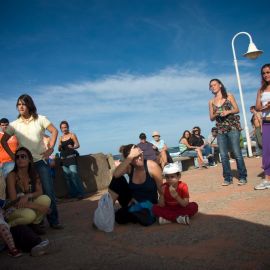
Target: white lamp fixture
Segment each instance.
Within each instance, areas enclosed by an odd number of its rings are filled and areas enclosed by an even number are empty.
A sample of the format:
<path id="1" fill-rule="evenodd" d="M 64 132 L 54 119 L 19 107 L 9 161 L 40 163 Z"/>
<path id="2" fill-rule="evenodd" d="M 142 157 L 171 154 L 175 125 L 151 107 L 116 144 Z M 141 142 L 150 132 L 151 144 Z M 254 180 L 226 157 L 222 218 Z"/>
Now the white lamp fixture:
<path id="1" fill-rule="evenodd" d="M 243 56 L 249 59 L 252 59 L 253 60 L 260 56 L 263 52 L 262 50 L 258 50 L 256 46 L 253 42 L 250 42 L 248 49 L 248 50 Z"/>
<path id="2" fill-rule="evenodd" d="M 263 52 L 263 51 L 257 49 L 257 48 L 253 42 L 250 34 L 246 32 L 239 32 L 233 37 L 232 42 L 232 48 L 236 73 L 241 102 L 245 128 L 245 132 L 248 150 L 248 156 L 251 157 L 253 156 L 252 151 L 251 142 L 247 123 L 245 107 L 243 96 L 241 83 L 240 78 L 237 61 L 235 51 L 234 45 L 234 41 L 236 37 L 242 34 L 247 35 L 249 38 L 250 43 L 249 44 L 248 50 L 243 56 L 253 60 L 260 56 Z"/>

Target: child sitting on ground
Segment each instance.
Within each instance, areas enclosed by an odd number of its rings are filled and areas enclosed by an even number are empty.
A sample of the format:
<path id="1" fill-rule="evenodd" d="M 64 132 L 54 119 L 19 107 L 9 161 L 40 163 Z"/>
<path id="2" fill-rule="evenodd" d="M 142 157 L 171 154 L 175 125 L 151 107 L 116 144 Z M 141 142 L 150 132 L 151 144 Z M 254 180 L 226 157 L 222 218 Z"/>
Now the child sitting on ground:
<path id="1" fill-rule="evenodd" d="M 7 246 L 9 251 L 8 250 L 8 255 L 10 255 L 12 257 L 20 257 L 22 254 L 16 247 L 11 233 L 9 229 L 9 225 L 5 222 L 3 213 L 4 213 L 3 209 L 7 209 L 9 207 L 13 205 L 13 203 L 9 201 L 0 199 L 0 239 L 1 237 Z"/>
<path id="2" fill-rule="evenodd" d="M 189 195 L 188 188 L 187 184 L 180 180 L 181 176 L 179 165 L 174 163 L 170 163 L 163 168 L 163 174 L 166 178 L 166 182 L 162 186 L 163 192 L 159 199 L 159 203 L 153 206 L 153 212 L 159 219 L 159 224 L 165 224 L 169 223 L 176 222 L 180 224 L 184 224 L 189 225 L 189 218 L 195 215 L 198 211 L 198 204 L 194 202 L 189 203 Z"/>

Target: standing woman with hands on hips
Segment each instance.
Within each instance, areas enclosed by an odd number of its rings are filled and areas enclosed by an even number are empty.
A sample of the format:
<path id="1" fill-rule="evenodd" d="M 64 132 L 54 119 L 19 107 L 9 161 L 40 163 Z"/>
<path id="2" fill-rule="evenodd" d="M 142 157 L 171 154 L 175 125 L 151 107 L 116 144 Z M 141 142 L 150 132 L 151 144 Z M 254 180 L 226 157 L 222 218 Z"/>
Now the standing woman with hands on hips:
<path id="1" fill-rule="evenodd" d="M 237 163 L 237 167 L 239 178 L 238 185 L 245 185 L 247 182 L 247 172 L 242 154 L 240 147 L 240 131 L 241 133 L 240 117 L 237 115 L 239 112 L 238 106 L 235 99 L 233 95 L 227 92 L 222 82 L 218 79 L 212 79 L 209 83 L 209 88 L 212 92 L 214 96 L 209 102 L 209 112 L 211 121 L 216 121 L 216 125 L 218 132 L 217 141 L 219 148 L 223 169 L 223 175 L 224 179 L 223 186 L 227 186 L 233 183 L 233 177 L 230 166 L 228 153 L 230 147 L 233 152 Z"/>
<path id="2" fill-rule="evenodd" d="M 266 179 L 261 183 L 254 188 L 257 190 L 270 189 L 270 63 L 262 66 L 261 71 L 261 88 L 258 90 L 256 102 L 256 110 L 262 112 L 262 148 L 263 154 L 262 159 L 262 163 Z"/>

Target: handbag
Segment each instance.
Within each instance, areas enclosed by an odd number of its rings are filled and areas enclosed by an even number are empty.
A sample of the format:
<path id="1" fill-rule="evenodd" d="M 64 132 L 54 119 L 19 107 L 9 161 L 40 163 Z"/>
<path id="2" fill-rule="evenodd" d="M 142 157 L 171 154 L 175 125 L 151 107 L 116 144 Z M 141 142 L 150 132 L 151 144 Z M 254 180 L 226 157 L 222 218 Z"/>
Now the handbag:
<path id="1" fill-rule="evenodd" d="M 111 197 L 110 193 L 106 192 L 108 193 L 103 194 L 100 199 L 98 203 L 98 206 L 94 213 L 94 220 L 93 220 L 96 227 L 100 230 L 106 232 L 112 232 L 114 228 L 115 219 L 115 215 L 112 197 Z"/>

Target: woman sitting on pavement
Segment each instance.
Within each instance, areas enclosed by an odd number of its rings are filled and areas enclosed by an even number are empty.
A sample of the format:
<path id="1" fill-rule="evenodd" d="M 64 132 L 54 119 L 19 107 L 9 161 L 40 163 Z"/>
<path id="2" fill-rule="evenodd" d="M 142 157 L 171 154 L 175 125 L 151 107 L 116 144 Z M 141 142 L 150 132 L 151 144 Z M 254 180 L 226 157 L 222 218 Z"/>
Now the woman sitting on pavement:
<path id="1" fill-rule="evenodd" d="M 139 203 L 148 202 L 149 205 L 156 204 L 158 199 L 158 191 L 161 192 L 162 178 L 162 172 L 159 166 L 155 161 L 149 160 L 144 160 L 142 150 L 135 145 L 131 144 L 120 147 L 120 149 L 124 158 L 123 162 L 116 168 L 113 174 L 113 178 L 109 186 L 109 191 L 115 203 L 117 199 L 121 207 L 115 214 L 116 223 L 123 224 L 130 222 L 136 223 L 138 222 L 143 225 L 151 225 L 153 222 L 149 224 L 144 224 L 137 214 L 131 212 L 131 208 L 134 204 Z M 128 175 L 129 180 L 126 179 L 124 175 Z M 150 205 L 149 209 L 153 207 Z"/>
<path id="2" fill-rule="evenodd" d="M 43 193 L 41 184 L 40 179 L 37 173 L 34 168 L 33 163 L 33 158 L 31 153 L 28 149 L 24 147 L 20 147 L 15 153 L 15 166 L 13 170 L 8 174 L 7 181 L 7 187 L 8 197 L 11 201 L 15 200 L 19 198 L 15 209 L 7 215 L 7 219 L 10 226 L 13 227 L 19 225 L 24 225 L 31 224 L 32 229 L 39 234 L 43 234 L 45 233 L 44 229 L 40 225 L 40 224 L 44 217 L 44 215 L 49 214 L 50 210 L 50 206 L 51 200 L 47 195 L 42 195 Z"/>
<path id="3" fill-rule="evenodd" d="M 165 166 L 163 170 L 163 174 L 166 179 L 166 183 L 163 184 L 162 189 L 162 194 L 159 199 L 159 204 L 153 206 L 153 212 L 159 219 L 159 224 L 165 224 L 175 222 L 182 224 L 189 225 L 189 218 L 195 215 L 198 211 L 198 204 L 194 202 L 189 202 L 189 195 L 188 188 L 187 184 L 181 181 L 181 174 L 179 166 L 175 163 L 172 163 Z"/>
<path id="4" fill-rule="evenodd" d="M 179 146 L 180 156 L 187 157 L 196 157 L 198 158 L 198 162 L 199 168 L 203 168 L 201 167 L 207 168 L 206 163 L 205 165 L 202 153 L 201 148 L 196 146 L 192 146 L 190 143 L 191 133 L 187 130 L 185 130 L 182 136 L 179 141 Z"/>

